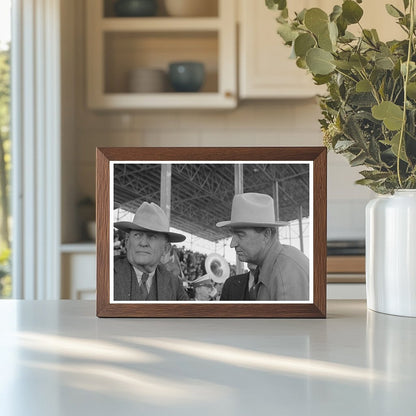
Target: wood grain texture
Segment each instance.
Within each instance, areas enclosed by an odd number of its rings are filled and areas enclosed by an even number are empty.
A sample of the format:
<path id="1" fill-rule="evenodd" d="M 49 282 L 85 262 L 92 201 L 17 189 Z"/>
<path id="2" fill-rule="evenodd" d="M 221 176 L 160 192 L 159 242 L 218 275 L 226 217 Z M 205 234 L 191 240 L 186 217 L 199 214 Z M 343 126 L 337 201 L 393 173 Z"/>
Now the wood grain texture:
<path id="1" fill-rule="evenodd" d="M 97 213 L 97 317 L 148 317 L 245 318 L 326 318 L 326 200 L 326 179 L 326 147 L 250 147 L 228 148 L 201 147 L 187 148 L 182 147 L 172 148 L 148 147 L 136 148 L 98 148 L 96 153 L 97 157 L 97 185 L 96 189 Z M 313 223 L 313 264 L 314 276 L 313 303 L 307 304 L 294 303 L 286 304 L 277 303 L 263 304 L 248 302 L 243 304 L 216 302 L 209 304 L 202 304 L 197 302 L 181 303 L 164 302 L 158 303 L 138 303 L 132 304 L 110 303 L 110 274 L 109 265 L 110 245 L 109 234 L 110 220 L 109 216 L 110 210 L 110 173 L 109 169 L 110 161 L 229 161 L 233 163 L 240 161 L 313 161 L 313 208 L 314 212 Z"/>

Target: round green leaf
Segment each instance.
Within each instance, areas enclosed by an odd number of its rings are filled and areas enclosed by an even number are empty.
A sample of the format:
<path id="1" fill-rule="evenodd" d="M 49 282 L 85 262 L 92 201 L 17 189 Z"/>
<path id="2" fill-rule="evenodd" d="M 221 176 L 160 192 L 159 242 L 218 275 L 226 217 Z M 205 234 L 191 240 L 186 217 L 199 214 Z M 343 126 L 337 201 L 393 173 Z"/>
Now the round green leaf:
<path id="1" fill-rule="evenodd" d="M 390 101 L 384 101 L 379 104 L 372 107 L 372 114 L 375 119 L 383 121 L 385 125 L 388 129 L 393 131 L 401 129 L 402 124 L 403 112 L 400 106 L 397 105 Z"/>
<path id="2" fill-rule="evenodd" d="M 371 92 L 371 83 L 367 80 L 364 79 L 364 80 L 359 81 L 356 85 L 356 91 L 359 92 Z"/>
<path id="3" fill-rule="evenodd" d="M 302 23 L 304 22 L 304 19 L 307 9 L 305 8 L 303 9 L 298 13 L 295 12 L 296 16 L 296 20 L 297 20 Z"/>
<path id="4" fill-rule="evenodd" d="M 294 47 L 296 55 L 296 56 L 301 57 L 305 57 L 308 50 L 312 48 L 316 45 L 315 39 L 308 33 L 304 33 L 299 35 L 296 39 L 294 43 Z"/>
<path id="5" fill-rule="evenodd" d="M 335 46 L 337 41 L 338 35 L 338 28 L 336 24 L 337 23 L 331 22 L 328 25 L 329 35 L 331 39 L 332 44 Z"/>
<path id="6" fill-rule="evenodd" d="M 386 4 L 385 7 L 388 13 L 392 16 L 397 18 L 402 17 L 405 15 L 398 9 L 394 6 L 390 4 Z"/>
<path id="7" fill-rule="evenodd" d="M 353 54 L 355 55 L 352 55 L 349 62 L 350 62 L 353 67 L 359 70 L 363 69 L 368 63 L 366 59 L 362 56 L 358 54 Z"/>
<path id="8" fill-rule="evenodd" d="M 323 10 L 319 8 L 312 8 L 307 10 L 305 14 L 304 23 L 307 28 L 316 35 L 318 35 L 326 30 L 329 19 L 327 14 Z"/>
<path id="9" fill-rule="evenodd" d="M 331 53 L 319 48 L 313 48 L 308 51 L 306 55 L 306 62 L 310 71 L 315 75 L 316 74 L 325 75 L 331 73 L 335 69 L 335 65 L 332 62 L 334 58 Z"/>
<path id="10" fill-rule="evenodd" d="M 336 21 L 339 16 L 341 16 L 342 12 L 342 7 L 338 5 L 335 5 L 331 14 L 330 15 L 330 21 L 332 22 Z"/>
<path id="11" fill-rule="evenodd" d="M 308 69 L 307 64 L 306 66 L 306 61 L 304 57 L 298 57 L 296 61 L 297 68 L 298 67 L 302 69 Z"/>
<path id="12" fill-rule="evenodd" d="M 298 33 L 294 30 L 293 30 L 289 24 L 279 24 L 277 32 L 287 44 L 295 40 L 298 35 Z"/>
<path id="13" fill-rule="evenodd" d="M 352 69 L 352 65 L 347 61 L 341 60 L 335 60 L 333 62 L 337 68 L 341 69 L 342 70 L 348 70 Z"/>
<path id="14" fill-rule="evenodd" d="M 395 64 L 392 58 L 393 57 L 385 57 L 381 56 L 376 58 L 375 63 L 376 67 L 381 68 L 379 69 L 391 70 L 393 69 Z"/>
<path id="15" fill-rule="evenodd" d="M 407 94 L 408 98 L 415 100 L 416 100 L 416 82 L 412 82 L 407 84 Z"/>
<path id="16" fill-rule="evenodd" d="M 342 5 L 343 14 L 342 15 L 346 21 L 350 24 L 358 23 L 360 20 L 363 14 L 363 9 L 354 1 L 350 0 L 346 0 Z"/>
<path id="17" fill-rule="evenodd" d="M 400 132 L 398 132 L 392 139 L 390 142 L 384 144 L 387 144 L 391 146 L 391 150 L 396 157 L 398 156 L 402 161 L 408 162 L 408 159 L 406 153 L 405 147 L 405 143 L 403 140 L 402 145 L 401 147 L 400 144 Z M 399 152 L 399 148 L 400 146 L 400 150 Z"/>
<path id="18" fill-rule="evenodd" d="M 329 52 L 332 52 L 334 48 L 332 47 L 334 46 L 331 39 L 328 28 L 327 29 L 327 30 L 323 32 L 318 35 L 318 44 L 320 48 L 325 50 Z"/>
<path id="19" fill-rule="evenodd" d="M 276 10 L 283 10 L 285 7 L 286 9 L 286 0 L 266 0 L 266 5 L 269 9 Z"/>
<path id="20" fill-rule="evenodd" d="M 318 74 L 313 76 L 313 79 L 316 85 L 320 85 L 329 84 L 331 80 L 331 75 L 318 75 Z"/>

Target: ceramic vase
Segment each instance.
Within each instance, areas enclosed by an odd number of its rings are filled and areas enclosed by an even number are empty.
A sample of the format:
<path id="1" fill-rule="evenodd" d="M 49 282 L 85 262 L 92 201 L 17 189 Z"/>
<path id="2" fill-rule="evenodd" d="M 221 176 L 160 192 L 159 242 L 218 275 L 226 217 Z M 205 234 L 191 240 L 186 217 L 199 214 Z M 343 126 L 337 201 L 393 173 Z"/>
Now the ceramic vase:
<path id="1" fill-rule="evenodd" d="M 116 16 L 125 17 L 145 17 L 154 16 L 157 11 L 157 4 L 156 0 L 117 0 L 114 4 L 114 8 Z"/>
<path id="2" fill-rule="evenodd" d="M 397 190 L 394 195 L 380 196 L 367 204 L 366 211 L 366 277 L 367 305 L 369 309 L 379 312 L 396 315 L 416 317 L 416 190 Z"/>

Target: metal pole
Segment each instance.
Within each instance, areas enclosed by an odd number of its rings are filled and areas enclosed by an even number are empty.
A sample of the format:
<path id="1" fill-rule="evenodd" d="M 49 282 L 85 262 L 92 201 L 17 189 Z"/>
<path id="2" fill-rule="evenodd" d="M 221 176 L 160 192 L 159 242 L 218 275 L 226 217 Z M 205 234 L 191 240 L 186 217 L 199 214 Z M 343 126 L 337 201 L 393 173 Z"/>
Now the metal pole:
<path id="1" fill-rule="evenodd" d="M 303 214 L 303 210 L 302 206 L 299 206 L 299 232 L 300 248 L 302 252 L 304 252 L 304 248 L 303 233 L 303 227 L 302 222 Z"/>
<path id="2" fill-rule="evenodd" d="M 170 223 L 171 201 L 171 186 L 172 168 L 172 164 L 161 164 L 161 175 L 160 198 L 160 206 L 167 216 Z"/>
<path id="3" fill-rule="evenodd" d="M 235 194 L 240 194 L 244 192 L 243 188 L 244 190 L 243 165 L 241 164 L 235 164 L 234 167 L 234 176 Z M 236 254 L 236 274 L 241 274 L 243 271 L 243 267 L 242 263 L 238 258 Z"/>
<path id="4" fill-rule="evenodd" d="M 275 217 L 276 221 L 279 221 L 280 219 L 279 208 L 279 186 L 278 181 L 275 181 L 273 188 L 273 195 L 274 203 Z M 277 234 L 277 238 L 279 238 L 279 229 L 278 227 L 276 228 Z"/>

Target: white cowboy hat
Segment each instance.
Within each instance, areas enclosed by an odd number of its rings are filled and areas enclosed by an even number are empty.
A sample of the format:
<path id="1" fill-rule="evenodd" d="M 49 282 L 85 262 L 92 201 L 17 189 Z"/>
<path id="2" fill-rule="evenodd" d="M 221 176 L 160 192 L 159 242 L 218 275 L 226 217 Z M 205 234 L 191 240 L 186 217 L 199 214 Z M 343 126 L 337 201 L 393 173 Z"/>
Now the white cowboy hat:
<path id="1" fill-rule="evenodd" d="M 233 227 L 275 227 L 287 225 L 287 222 L 277 221 L 275 219 L 275 215 L 273 199 L 268 194 L 252 193 L 244 193 L 235 195 L 232 202 L 231 219 L 230 221 L 221 221 L 216 224 L 217 227 L 222 227 L 226 226 Z"/>
<path id="2" fill-rule="evenodd" d="M 169 220 L 164 212 L 157 204 L 153 203 L 143 202 L 136 211 L 133 222 L 124 221 L 114 223 L 114 227 L 123 231 L 128 232 L 131 230 L 136 230 L 151 231 L 165 234 L 167 237 L 169 242 L 183 242 L 187 237 L 179 233 L 169 232 Z"/>

